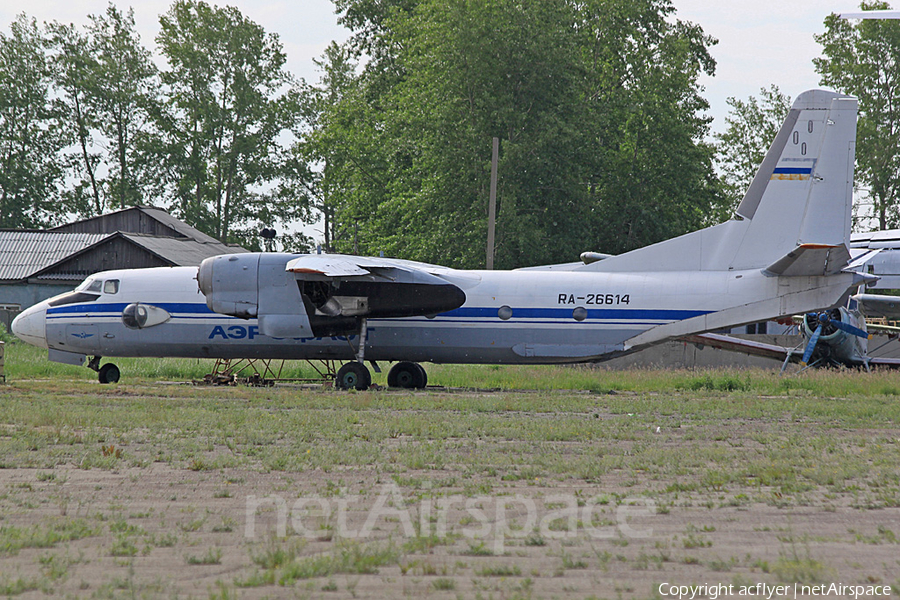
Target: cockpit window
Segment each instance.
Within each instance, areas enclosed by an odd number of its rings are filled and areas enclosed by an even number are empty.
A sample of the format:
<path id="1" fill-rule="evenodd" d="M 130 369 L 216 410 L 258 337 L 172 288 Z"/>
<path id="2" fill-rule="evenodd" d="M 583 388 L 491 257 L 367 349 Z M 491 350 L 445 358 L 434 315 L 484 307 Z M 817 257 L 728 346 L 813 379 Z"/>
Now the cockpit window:
<path id="1" fill-rule="evenodd" d="M 88 280 L 76 289 L 76 291 L 82 291 L 93 292 L 100 293 L 102 285 L 102 281 L 98 280 Z"/>
<path id="2" fill-rule="evenodd" d="M 99 294 L 87 293 L 77 290 L 60 296 L 50 301 L 49 305 L 53 307 L 70 304 L 89 302 L 95 301 L 100 297 Z"/>
<path id="3" fill-rule="evenodd" d="M 115 294 L 118 292 L 119 284 L 119 280 L 115 279 L 104 281 L 103 288 L 104 293 L 109 294 Z"/>

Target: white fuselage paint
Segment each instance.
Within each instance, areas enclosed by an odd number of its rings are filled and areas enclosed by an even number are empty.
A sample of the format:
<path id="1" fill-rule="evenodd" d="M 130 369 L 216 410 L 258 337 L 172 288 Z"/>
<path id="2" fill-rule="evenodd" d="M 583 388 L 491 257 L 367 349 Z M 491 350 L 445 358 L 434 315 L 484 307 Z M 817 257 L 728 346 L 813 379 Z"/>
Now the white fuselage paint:
<path id="1" fill-rule="evenodd" d="M 831 305 L 850 284 L 852 276 L 787 278 L 765 276 L 758 270 L 735 272 L 707 271 L 620 273 L 550 271 L 457 271 L 448 268 L 438 275 L 464 289 L 467 299 L 461 308 L 429 318 L 371 319 L 368 323 L 367 359 L 500 364 L 586 362 L 613 357 L 638 348 L 628 343 L 632 338 L 662 325 L 677 326 L 731 308 L 731 322 L 714 326 L 736 325 L 756 319 L 753 312 L 734 309 L 782 296 L 791 288 L 820 290 L 822 308 Z M 119 280 L 116 293 L 103 293 L 94 301 L 51 306 L 53 298 L 30 308 L 19 317 L 15 332 L 27 334 L 29 343 L 73 354 L 112 356 L 168 356 L 225 358 L 352 359 L 357 349 L 358 337 L 295 338 L 283 339 L 261 336 L 256 319 L 238 319 L 209 311 L 205 296 L 198 290 L 196 267 L 108 271 L 90 277 L 95 281 Z M 129 329 L 122 323 L 122 310 L 131 303 L 149 304 L 164 309 L 171 316 L 166 322 L 142 329 Z M 42 326 L 45 338 L 39 341 Z"/>

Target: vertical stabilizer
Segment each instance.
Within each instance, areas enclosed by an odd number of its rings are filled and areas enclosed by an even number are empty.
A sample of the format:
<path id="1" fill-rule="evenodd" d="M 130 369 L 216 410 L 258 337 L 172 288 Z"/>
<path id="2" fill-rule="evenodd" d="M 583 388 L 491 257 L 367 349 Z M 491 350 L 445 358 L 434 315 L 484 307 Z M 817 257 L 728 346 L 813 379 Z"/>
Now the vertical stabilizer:
<path id="1" fill-rule="evenodd" d="M 776 260 L 798 246 L 809 244 L 849 246 L 857 108 L 857 99 L 827 91 L 815 90 L 800 94 L 736 212 L 737 216 L 751 221 L 731 265 L 733 269 L 751 268 Z"/>
<path id="2" fill-rule="evenodd" d="M 732 219 L 728 222 L 588 265 L 579 270 L 623 272 L 648 270 L 663 271 L 701 270 L 706 271 L 765 269 L 801 246 L 849 246 L 856 128 L 857 102 L 855 98 L 823 90 L 803 92 L 796 100 Z"/>

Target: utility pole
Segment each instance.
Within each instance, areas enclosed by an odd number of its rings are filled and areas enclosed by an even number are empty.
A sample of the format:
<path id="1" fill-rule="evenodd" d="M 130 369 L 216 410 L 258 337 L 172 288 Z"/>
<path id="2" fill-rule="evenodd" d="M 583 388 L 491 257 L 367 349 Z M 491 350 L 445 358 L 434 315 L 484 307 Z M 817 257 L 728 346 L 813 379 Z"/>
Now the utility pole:
<path id="1" fill-rule="evenodd" d="M 492 147 L 492 155 L 489 204 L 488 227 L 486 257 L 486 266 L 487 270 L 493 270 L 494 256 L 495 227 L 496 213 L 497 172 L 498 168 L 499 144 L 499 138 L 494 136 Z"/>

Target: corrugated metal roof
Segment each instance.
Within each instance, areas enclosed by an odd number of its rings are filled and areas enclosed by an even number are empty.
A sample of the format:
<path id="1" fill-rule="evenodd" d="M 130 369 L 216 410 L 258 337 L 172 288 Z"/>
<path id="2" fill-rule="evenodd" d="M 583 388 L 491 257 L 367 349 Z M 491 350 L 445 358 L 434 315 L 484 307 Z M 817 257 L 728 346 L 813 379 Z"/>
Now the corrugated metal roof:
<path id="1" fill-rule="evenodd" d="M 241 247 L 229 246 L 217 241 L 209 243 L 201 243 L 195 240 L 170 238 L 164 238 L 125 233 L 122 236 L 150 251 L 171 262 L 175 265 L 184 266 L 193 266 L 198 265 L 206 258 L 223 254 L 244 253 L 249 251 Z"/>
<path id="2" fill-rule="evenodd" d="M 59 261 L 66 257 L 106 238 L 110 234 L 88 234 L 26 231 L 0 231 L 0 280 L 18 280 L 26 278 L 33 273 Z"/>

